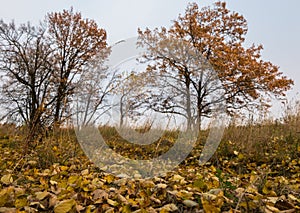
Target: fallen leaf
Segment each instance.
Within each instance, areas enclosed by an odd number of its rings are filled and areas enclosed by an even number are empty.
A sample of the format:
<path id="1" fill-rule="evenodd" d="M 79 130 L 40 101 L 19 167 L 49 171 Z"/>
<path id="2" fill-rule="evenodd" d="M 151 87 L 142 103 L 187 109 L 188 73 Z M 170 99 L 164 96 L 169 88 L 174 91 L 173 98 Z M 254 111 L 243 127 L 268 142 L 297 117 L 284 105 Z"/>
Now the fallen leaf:
<path id="1" fill-rule="evenodd" d="M 84 176 L 88 175 L 89 174 L 89 170 L 88 169 L 84 169 L 86 170 L 81 171 L 81 175 Z"/>
<path id="2" fill-rule="evenodd" d="M 267 212 L 274 213 L 278 213 L 281 211 L 277 208 L 269 205 L 266 205 L 266 209 L 264 210 Z"/>
<path id="3" fill-rule="evenodd" d="M 188 207 L 197 207 L 199 204 L 194 201 L 190 200 L 184 200 L 183 203 L 184 204 Z"/>
<path id="4" fill-rule="evenodd" d="M 16 210 L 18 209 L 14 208 L 0 207 L 0 213 L 15 213 L 18 211 Z"/>
<path id="5" fill-rule="evenodd" d="M 66 213 L 70 211 L 76 204 L 75 200 L 73 199 L 68 199 L 70 200 L 66 200 L 62 201 L 55 206 L 54 208 L 54 212 L 57 213 Z"/>
<path id="6" fill-rule="evenodd" d="M 2 176 L 1 181 L 3 184 L 8 185 L 12 183 L 13 181 L 12 175 L 11 174 L 7 174 L 7 175 Z"/>
<path id="7" fill-rule="evenodd" d="M 27 198 L 19 198 L 15 200 L 15 204 L 14 202 L 16 208 L 21 208 L 26 206 L 27 204 Z"/>
<path id="8" fill-rule="evenodd" d="M 36 193 L 36 197 L 38 200 L 42 200 L 46 198 L 49 194 L 49 192 L 45 191 L 43 192 L 36 192 L 35 195 Z"/>
<path id="9" fill-rule="evenodd" d="M 167 188 L 167 184 L 157 184 L 157 187 L 163 189 Z"/>
<path id="10" fill-rule="evenodd" d="M 107 199 L 107 203 L 113 206 L 118 206 L 119 204 L 119 203 L 110 199 Z"/>
<path id="11" fill-rule="evenodd" d="M 161 209 L 166 211 L 169 212 L 177 211 L 178 209 L 178 208 L 175 204 L 171 203 L 173 204 L 168 204 L 164 205 Z"/>
<path id="12" fill-rule="evenodd" d="M 7 187 L 9 188 L 5 188 L 0 191 L 0 207 L 3 207 L 8 201 L 10 197 L 11 192 L 13 192 L 13 187 Z"/>

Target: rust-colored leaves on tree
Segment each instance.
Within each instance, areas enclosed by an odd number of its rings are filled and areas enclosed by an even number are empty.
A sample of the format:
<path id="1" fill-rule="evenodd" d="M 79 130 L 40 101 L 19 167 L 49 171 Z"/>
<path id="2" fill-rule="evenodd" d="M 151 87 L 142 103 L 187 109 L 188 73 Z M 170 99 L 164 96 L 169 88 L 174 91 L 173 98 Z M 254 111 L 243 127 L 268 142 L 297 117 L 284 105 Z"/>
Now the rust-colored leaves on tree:
<path id="1" fill-rule="evenodd" d="M 178 52 L 178 48 L 170 54 L 171 45 L 166 48 L 164 40 L 170 45 L 170 40 L 176 41 L 180 40 L 183 43 L 187 43 L 197 54 L 201 54 L 211 65 L 216 72 L 220 80 L 225 91 L 226 108 L 229 113 L 234 112 L 239 109 L 264 106 L 268 108 L 268 100 L 264 98 L 272 95 L 278 97 L 285 96 L 285 92 L 291 88 L 293 81 L 285 76 L 279 71 L 279 67 L 269 62 L 261 60 L 262 45 L 253 45 L 247 48 L 244 43 L 246 34 L 248 29 L 246 20 L 243 16 L 226 8 L 226 2 L 216 2 L 213 7 L 205 7 L 200 9 L 196 3 L 189 4 L 184 14 L 180 15 L 177 20 L 173 21 L 173 25 L 168 29 L 164 28 L 151 30 L 147 29 L 143 31 L 139 29 L 139 45 L 149 48 L 147 58 L 155 62 L 148 67 L 149 72 L 159 71 L 162 72 L 177 73 L 177 77 L 186 76 L 185 87 L 190 91 L 195 90 L 198 94 L 198 100 L 205 96 L 205 92 L 195 85 L 205 84 L 196 72 L 192 71 L 189 60 L 183 60 L 186 56 L 181 52 L 181 58 L 174 58 L 174 53 Z M 204 110 L 205 101 L 203 100 L 196 104 L 198 109 L 198 117 L 209 114 L 211 110 Z M 188 84 L 188 81 L 194 82 L 196 84 Z M 169 48 L 168 54 L 165 49 Z"/>
<path id="2" fill-rule="evenodd" d="M 106 49 L 107 49 L 106 36 L 106 31 L 98 26 L 95 20 L 83 19 L 80 12 L 74 12 L 72 8 L 69 11 L 65 10 L 62 12 L 56 12 L 48 14 L 49 33 L 55 49 L 57 49 L 56 60 L 56 70 L 57 70 L 55 78 L 57 87 L 56 94 L 57 99 L 54 111 L 54 122 L 58 124 L 62 122 L 66 107 L 64 103 L 68 103 L 68 96 L 74 92 L 74 77 L 81 74 L 83 67 L 96 56 Z"/>

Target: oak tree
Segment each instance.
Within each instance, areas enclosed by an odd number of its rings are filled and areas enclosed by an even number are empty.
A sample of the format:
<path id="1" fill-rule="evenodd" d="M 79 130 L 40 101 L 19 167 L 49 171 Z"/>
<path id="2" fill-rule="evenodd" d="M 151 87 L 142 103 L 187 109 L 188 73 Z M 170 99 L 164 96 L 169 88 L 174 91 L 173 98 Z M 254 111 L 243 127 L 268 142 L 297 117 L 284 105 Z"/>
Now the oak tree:
<path id="1" fill-rule="evenodd" d="M 225 102 L 226 112 L 230 114 L 236 113 L 243 109 L 252 110 L 259 107 L 266 108 L 270 107 L 267 97 L 274 96 L 278 98 L 284 97 L 286 92 L 294 82 L 282 74 L 278 67 L 270 62 L 261 59 L 262 45 L 245 47 L 245 37 L 248 29 L 246 20 L 243 16 L 226 8 L 226 2 L 216 2 L 213 7 L 199 8 L 196 3 L 189 4 L 184 14 L 179 16 L 173 23 L 170 29 L 162 28 L 139 30 L 139 45 L 146 47 L 148 51 L 145 58 L 151 62 L 147 69 L 148 73 L 156 73 L 158 87 L 164 90 L 163 94 L 154 96 L 150 94 L 147 100 L 148 107 L 156 111 L 179 114 L 186 117 L 189 129 L 194 125 L 201 126 L 201 116 L 212 116 L 213 108 L 217 103 Z M 210 99 L 211 93 L 220 90 L 224 90 L 223 98 Z M 214 71 L 219 79 L 212 79 Z"/>
<path id="2" fill-rule="evenodd" d="M 58 125 L 64 121 L 70 100 L 76 86 L 77 81 L 84 70 L 84 66 L 105 48 L 107 48 L 106 37 L 106 31 L 103 29 L 98 27 L 97 23 L 93 20 L 82 18 L 81 13 L 74 12 L 72 8 L 69 10 L 63 10 L 63 12 L 57 12 L 49 13 L 47 17 L 49 30 L 49 34 L 53 49 L 56 51 L 55 58 L 55 83 L 56 91 L 54 94 L 56 98 L 54 109 L 54 123 Z"/>

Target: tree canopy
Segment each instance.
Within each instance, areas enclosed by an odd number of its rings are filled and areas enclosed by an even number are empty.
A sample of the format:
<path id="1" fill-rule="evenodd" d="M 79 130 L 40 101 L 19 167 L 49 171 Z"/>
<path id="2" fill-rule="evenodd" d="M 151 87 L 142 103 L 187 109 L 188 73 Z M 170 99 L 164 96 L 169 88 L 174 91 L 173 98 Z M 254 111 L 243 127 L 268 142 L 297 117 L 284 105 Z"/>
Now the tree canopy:
<path id="1" fill-rule="evenodd" d="M 163 77 L 169 79 L 169 85 L 164 81 L 162 86 L 161 81 L 157 80 L 158 85 L 166 91 L 163 95 L 155 96 L 157 98 L 147 99 L 148 107 L 154 110 L 166 113 L 173 113 L 182 114 L 188 119 L 188 123 L 200 124 L 201 116 L 208 116 L 211 114 L 213 105 L 217 102 L 226 101 L 226 112 L 230 114 L 240 112 L 240 109 L 254 109 L 260 107 L 266 108 L 270 107 L 269 101 L 268 97 L 274 96 L 278 98 L 285 96 L 285 92 L 291 87 L 293 81 L 282 74 L 278 67 L 270 62 L 262 60 L 261 53 L 263 46 L 254 44 L 250 47 L 245 47 L 245 37 L 248 29 L 246 20 L 243 16 L 235 12 L 231 12 L 226 6 L 226 2 L 216 2 L 213 7 L 209 7 L 199 8 L 197 3 L 190 3 L 183 14 L 173 21 L 173 25 L 168 29 L 163 27 L 152 30 L 148 29 L 143 30 L 139 29 L 139 45 L 145 47 L 149 50 L 145 56 L 147 60 L 152 61 L 148 67 L 147 72 L 156 73 L 158 78 Z M 224 90 L 224 97 L 214 101 L 209 100 L 212 86 L 208 84 L 216 81 L 209 78 L 212 69 L 215 72 Z M 207 63 L 211 67 L 207 70 Z M 221 88 L 214 87 L 214 91 Z M 175 98 L 181 95 L 181 98 Z"/>

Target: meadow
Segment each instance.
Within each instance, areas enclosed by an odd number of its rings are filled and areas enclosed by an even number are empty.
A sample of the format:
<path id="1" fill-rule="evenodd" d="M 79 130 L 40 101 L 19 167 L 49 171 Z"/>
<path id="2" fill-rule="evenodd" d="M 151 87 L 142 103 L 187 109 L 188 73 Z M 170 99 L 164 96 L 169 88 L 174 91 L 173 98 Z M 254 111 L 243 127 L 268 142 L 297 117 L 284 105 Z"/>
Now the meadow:
<path id="1" fill-rule="evenodd" d="M 213 157 L 204 166 L 200 166 L 198 161 L 208 131 L 202 131 L 202 137 L 188 157 L 174 170 L 161 177 L 156 177 L 149 179 L 130 179 L 116 177 L 99 169 L 85 155 L 77 141 L 74 131 L 70 129 L 61 129 L 49 133 L 47 137 L 36 143 L 34 148 L 24 152 L 24 137 L 21 129 L 9 124 L 2 124 L 0 130 L 0 144 L 1 148 L 0 167 L 1 180 L 0 184 L 0 212 L 137 212 L 300 212 L 300 111 L 287 112 L 287 110 L 281 120 L 266 119 L 254 122 L 250 120 L 245 125 L 239 125 L 233 121 L 226 129 L 221 143 Z M 101 126 L 99 130 L 111 148 L 120 154 L 133 159 L 147 159 L 155 157 L 167 151 L 176 140 L 177 132 L 167 131 L 160 140 L 146 147 L 131 144 L 121 138 L 113 127 Z"/>

